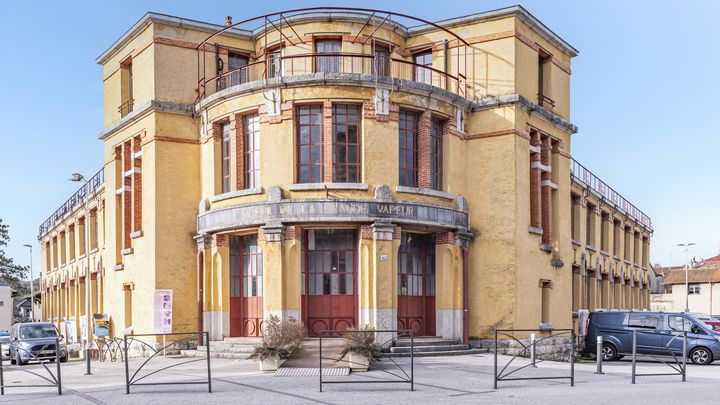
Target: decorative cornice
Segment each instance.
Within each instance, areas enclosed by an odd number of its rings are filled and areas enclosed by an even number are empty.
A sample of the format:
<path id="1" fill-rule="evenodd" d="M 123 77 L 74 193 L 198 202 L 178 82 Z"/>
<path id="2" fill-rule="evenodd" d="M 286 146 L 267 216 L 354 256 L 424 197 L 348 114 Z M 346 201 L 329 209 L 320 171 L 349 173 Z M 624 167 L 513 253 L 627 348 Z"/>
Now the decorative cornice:
<path id="1" fill-rule="evenodd" d="M 161 112 L 178 114 L 192 116 L 193 112 L 193 105 L 168 102 L 157 100 L 152 100 L 147 103 L 134 110 L 127 115 L 108 127 L 98 135 L 99 139 L 104 140 L 123 129 L 129 125 L 143 118 L 153 112 Z"/>

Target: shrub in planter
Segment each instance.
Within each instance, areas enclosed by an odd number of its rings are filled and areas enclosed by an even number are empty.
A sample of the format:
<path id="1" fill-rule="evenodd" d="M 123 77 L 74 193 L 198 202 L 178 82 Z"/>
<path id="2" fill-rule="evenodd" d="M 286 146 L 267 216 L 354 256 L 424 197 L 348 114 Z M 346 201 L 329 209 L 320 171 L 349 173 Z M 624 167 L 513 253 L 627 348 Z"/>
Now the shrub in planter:
<path id="1" fill-rule="evenodd" d="M 381 348 L 375 339 L 375 329 L 366 324 L 363 328 L 357 330 L 351 329 L 343 333 L 344 343 L 344 347 L 340 355 L 340 361 L 347 356 L 350 367 L 353 371 L 367 371 L 371 363 L 376 360 L 380 361 Z"/>
<path id="2" fill-rule="evenodd" d="M 304 324 L 290 317 L 287 321 L 281 321 L 279 317 L 272 315 L 265 322 L 265 328 L 262 340 L 261 345 L 257 347 L 249 357 L 252 360 L 258 360 L 261 371 L 272 371 L 276 369 L 295 352 L 301 348 L 306 335 Z"/>

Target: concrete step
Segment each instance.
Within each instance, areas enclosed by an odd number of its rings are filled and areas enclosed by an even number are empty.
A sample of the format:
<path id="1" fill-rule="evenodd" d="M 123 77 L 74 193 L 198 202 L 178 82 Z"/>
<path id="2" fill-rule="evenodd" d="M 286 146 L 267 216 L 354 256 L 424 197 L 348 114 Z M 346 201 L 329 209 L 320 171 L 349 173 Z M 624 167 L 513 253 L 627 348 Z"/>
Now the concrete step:
<path id="1" fill-rule="evenodd" d="M 211 353 L 217 352 L 234 353 L 251 353 L 254 351 L 254 347 L 248 346 L 239 346 L 223 347 L 213 346 L 211 343 L 210 348 Z M 206 351 L 206 346 L 199 346 L 197 350 L 200 351 Z"/>
<path id="2" fill-rule="evenodd" d="M 433 338 L 414 338 L 414 346 L 448 346 L 457 345 L 459 342 L 456 340 L 451 339 Z M 408 339 L 398 339 L 395 344 L 396 347 L 410 347 L 412 342 Z"/>
<path id="3" fill-rule="evenodd" d="M 421 352 L 453 351 L 464 350 L 470 349 L 468 345 L 459 344 L 437 345 L 433 345 L 427 346 L 423 344 L 422 346 L 416 345 L 412 348 L 416 353 Z M 412 347 L 408 346 L 401 346 L 399 347 L 391 347 L 389 352 L 396 353 L 410 353 Z"/>
<path id="4" fill-rule="evenodd" d="M 466 350 L 437 351 L 421 352 L 415 352 L 413 357 L 429 357 L 450 356 L 471 355 L 484 353 L 488 353 L 488 349 L 468 349 Z M 397 353 L 383 353 L 381 357 L 410 357 L 411 353 L 409 352 Z"/>
<path id="5" fill-rule="evenodd" d="M 237 353 L 215 352 L 210 351 L 210 358 L 241 359 L 247 359 L 249 355 L 248 353 Z M 179 355 L 186 357 L 206 357 L 206 351 L 185 350 L 181 350 Z"/>

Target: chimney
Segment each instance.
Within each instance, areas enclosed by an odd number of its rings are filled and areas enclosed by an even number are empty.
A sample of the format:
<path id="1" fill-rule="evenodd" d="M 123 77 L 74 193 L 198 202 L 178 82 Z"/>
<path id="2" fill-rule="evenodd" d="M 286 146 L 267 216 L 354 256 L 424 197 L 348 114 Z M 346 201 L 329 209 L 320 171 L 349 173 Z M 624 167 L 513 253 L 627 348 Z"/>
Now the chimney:
<path id="1" fill-rule="evenodd" d="M 233 22 L 232 24 L 232 17 L 230 16 L 226 16 L 226 24 L 225 22 L 226 27 L 232 26 Z"/>

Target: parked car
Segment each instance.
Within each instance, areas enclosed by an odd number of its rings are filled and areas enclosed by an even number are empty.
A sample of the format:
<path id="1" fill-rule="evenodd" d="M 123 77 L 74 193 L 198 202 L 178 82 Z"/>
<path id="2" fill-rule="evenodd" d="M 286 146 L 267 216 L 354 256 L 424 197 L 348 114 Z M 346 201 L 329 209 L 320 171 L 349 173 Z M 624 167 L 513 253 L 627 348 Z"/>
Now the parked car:
<path id="1" fill-rule="evenodd" d="M 2 346 L 2 358 L 5 359 L 9 359 L 9 350 L 10 332 L 6 331 L 0 331 L 0 346 Z"/>
<path id="2" fill-rule="evenodd" d="M 64 338 L 58 331 L 54 324 L 43 322 L 30 322 L 28 323 L 17 323 L 13 325 L 10 332 L 9 353 L 12 364 L 24 365 L 33 360 L 42 360 L 47 359 L 53 362 L 56 358 L 56 339 L 59 338 L 59 354 L 60 362 L 66 362 L 68 359 L 67 345 Z"/>
<path id="3" fill-rule="evenodd" d="M 691 313 L 691 316 L 692 315 L 698 319 L 711 326 L 714 331 L 720 331 L 720 320 L 716 317 L 707 314 L 701 313 Z"/>
<path id="4" fill-rule="evenodd" d="M 597 336 L 603 336 L 602 358 L 607 361 L 619 359 L 622 355 L 632 353 L 632 347 L 633 329 L 638 331 L 637 337 L 636 350 L 638 354 L 669 355 L 671 350 L 675 355 L 682 355 L 683 338 L 677 338 L 678 332 L 687 332 L 687 350 L 685 354 L 695 364 L 709 364 L 720 357 L 720 333 L 716 332 L 709 326 L 691 314 L 681 313 L 671 313 L 640 311 L 608 311 L 590 313 L 587 335 L 585 339 L 585 351 L 589 353 L 595 353 Z"/>

